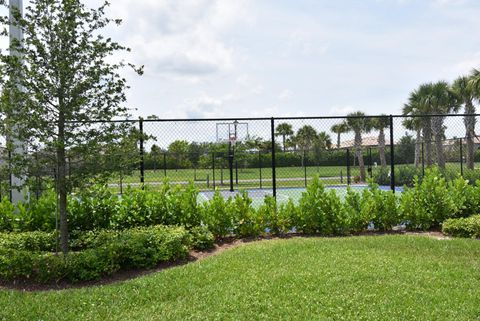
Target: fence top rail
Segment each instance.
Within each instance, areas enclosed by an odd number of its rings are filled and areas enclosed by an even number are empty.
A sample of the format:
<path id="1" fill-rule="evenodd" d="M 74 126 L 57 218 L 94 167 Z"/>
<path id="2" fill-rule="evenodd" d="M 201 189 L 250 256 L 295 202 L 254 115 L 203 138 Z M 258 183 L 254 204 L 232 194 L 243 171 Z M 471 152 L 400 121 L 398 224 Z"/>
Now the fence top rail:
<path id="1" fill-rule="evenodd" d="M 103 120 L 67 121 L 67 123 L 74 124 L 108 123 L 137 123 L 141 122 L 145 123 L 158 122 L 195 122 L 218 121 L 218 122 L 225 121 L 225 122 L 232 121 L 256 121 L 279 120 L 311 120 L 334 119 L 362 119 L 385 118 L 417 118 L 440 117 L 480 117 L 480 114 L 464 114 L 460 113 L 458 114 L 430 114 L 422 115 L 418 114 L 404 115 L 400 114 L 392 115 L 374 115 L 352 116 L 347 115 L 341 116 L 302 116 L 280 117 L 241 117 L 233 118 L 235 117 L 225 118 L 178 118 L 146 119 L 142 118 L 136 119 L 126 119 L 122 120 L 118 119 L 114 120 Z"/>

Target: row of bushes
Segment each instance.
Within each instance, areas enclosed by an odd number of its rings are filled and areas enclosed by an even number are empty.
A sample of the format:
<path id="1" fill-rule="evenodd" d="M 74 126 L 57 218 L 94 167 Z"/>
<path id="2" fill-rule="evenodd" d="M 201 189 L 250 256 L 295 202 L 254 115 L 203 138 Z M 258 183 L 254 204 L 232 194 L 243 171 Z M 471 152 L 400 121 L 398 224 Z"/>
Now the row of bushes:
<path id="1" fill-rule="evenodd" d="M 480 212 L 480 185 L 471 185 L 460 177 L 448 183 L 437 170 L 430 170 L 421 182 L 417 179 L 414 180 L 414 188 L 405 190 L 402 194 L 396 195 L 390 191 L 382 191 L 375 183 L 360 193 L 348 188 L 346 195 L 342 198 L 333 190 L 326 189 L 318 179 L 313 181 L 301 198 L 297 205 L 291 201 L 277 206 L 273 198 L 267 197 L 263 205 L 256 211 L 247 195 L 238 195 L 234 198 L 225 200 L 220 194 L 216 194 L 211 201 L 203 204 L 202 212 L 204 222 L 216 237 L 222 237 L 232 234 L 240 236 L 257 236 L 267 231 L 273 234 L 283 234 L 293 230 L 303 233 L 319 233 L 325 235 L 338 235 L 364 231 L 371 227 L 381 231 L 391 230 L 395 226 L 402 224 L 411 229 L 425 229 L 438 228 L 445 219 L 468 216 Z"/>
<path id="2" fill-rule="evenodd" d="M 412 187 L 416 176 L 420 181 L 423 176 L 423 171 L 421 167 L 416 167 L 412 165 L 395 165 L 395 186 L 405 186 Z M 373 181 L 378 184 L 388 186 L 390 185 L 390 167 L 385 167 L 373 170 Z M 470 182 L 474 183 L 480 179 L 480 171 L 474 170 L 464 169 L 462 177 Z M 447 182 L 453 180 L 457 178 L 459 174 L 459 168 L 449 168 L 441 170 L 442 177 L 446 178 Z"/>
<path id="3" fill-rule="evenodd" d="M 211 201 L 198 202 L 198 190 L 191 184 L 184 189 L 165 183 L 157 190 L 129 189 L 120 197 L 105 187 L 96 187 L 86 192 L 69 198 L 69 227 L 73 232 L 103 229 L 115 229 L 119 230 L 139 226 L 166 225 L 179 225 L 189 229 L 200 226 L 207 226 L 218 238 L 233 234 L 241 236 L 259 235 L 267 230 L 277 233 L 283 233 L 292 229 L 308 233 L 337 234 L 366 229 L 371 221 L 377 229 L 388 230 L 393 226 L 402 223 L 413 229 L 426 229 L 439 227 L 443 220 L 453 217 L 462 217 L 480 213 L 480 184 L 472 185 L 460 176 L 448 182 L 437 168 L 426 170 L 426 175 L 421 180 L 417 177 L 413 179 L 413 188 L 407 188 L 397 197 L 392 192 L 380 190 L 375 184 L 359 193 L 350 188 L 343 199 L 332 190 L 326 189 L 318 179 L 313 180 L 297 204 L 290 202 L 278 205 L 273 198 L 267 197 L 260 208 L 253 208 L 251 199 L 244 193 L 230 199 L 224 199 L 218 192 Z M 20 205 L 17 214 L 13 206 L 4 199 L 0 204 L 0 229 L 6 231 L 31 231 L 40 230 L 50 232 L 55 230 L 55 195 L 47 194 L 37 202 Z"/>
<path id="4" fill-rule="evenodd" d="M 40 283 L 66 280 L 72 282 L 97 279 L 113 273 L 121 269 L 142 268 L 151 268 L 162 262 L 168 262 L 185 258 L 192 243 L 191 234 L 182 227 L 153 226 L 117 231 L 103 231 L 87 233 L 73 241 L 73 250 L 66 256 L 52 252 L 56 237 L 55 233 L 36 232 L 22 233 L 6 233 L 0 234 L 0 279 L 7 280 L 33 280 Z M 213 242 L 213 237 L 209 240 Z"/>
<path id="5" fill-rule="evenodd" d="M 480 238 L 480 215 L 476 215 L 466 218 L 449 219 L 442 223 L 442 230 L 445 234 L 457 237 L 476 238 Z"/>

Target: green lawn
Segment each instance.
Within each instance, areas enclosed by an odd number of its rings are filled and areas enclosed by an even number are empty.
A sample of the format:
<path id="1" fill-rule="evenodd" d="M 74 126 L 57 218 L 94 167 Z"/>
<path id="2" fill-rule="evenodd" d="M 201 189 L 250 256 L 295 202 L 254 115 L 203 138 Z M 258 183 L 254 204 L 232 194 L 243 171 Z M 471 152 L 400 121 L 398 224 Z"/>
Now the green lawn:
<path id="1" fill-rule="evenodd" d="M 106 286 L 42 293 L 24 293 L 16 291 L 0 290 L 0 319 L 19 320 L 328 320 L 479 320 L 480 314 L 480 242 L 475 240 L 438 240 L 420 236 L 372 236 L 337 238 L 303 238 L 250 243 L 200 261 L 133 280 Z"/>
<path id="2" fill-rule="evenodd" d="M 305 176 L 310 177 L 317 176 L 327 178 L 337 178 L 342 176 L 346 180 L 347 170 L 346 166 L 310 166 L 306 168 L 306 173 L 304 167 L 276 167 L 276 179 L 286 179 L 297 178 L 300 182 Z M 168 169 L 166 173 L 161 169 L 157 170 L 145 170 L 145 182 L 161 182 L 166 176 L 173 182 L 187 182 L 195 179 L 199 182 L 205 183 L 208 177 L 211 183 L 213 180 L 213 173 L 212 169 L 180 169 L 176 170 L 172 169 Z M 250 180 L 259 181 L 261 176 L 264 181 L 271 180 L 272 174 L 271 167 L 266 167 L 261 169 L 257 168 L 238 168 L 238 180 Z M 223 176 L 221 169 L 215 169 L 215 180 L 220 181 L 222 177 L 225 184 L 228 184 L 230 175 L 228 167 L 223 169 Z M 130 183 L 139 183 L 140 179 L 140 175 L 139 171 L 134 171 L 131 175 L 124 177 L 123 182 L 127 184 Z M 447 163 L 448 169 L 460 172 L 460 163 Z M 350 171 L 351 177 L 358 176 L 360 171 L 358 166 L 351 166 Z M 373 173 L 379 170 L 379 166 L 372 168 Z M 119 179 L 114 179 L 112 183 L 119 183 Z M 396 168 L 399 168 L 406 165 L 396 165 Z M 235 170 L 234 171 L 234 177 L 236 177 Z"/>

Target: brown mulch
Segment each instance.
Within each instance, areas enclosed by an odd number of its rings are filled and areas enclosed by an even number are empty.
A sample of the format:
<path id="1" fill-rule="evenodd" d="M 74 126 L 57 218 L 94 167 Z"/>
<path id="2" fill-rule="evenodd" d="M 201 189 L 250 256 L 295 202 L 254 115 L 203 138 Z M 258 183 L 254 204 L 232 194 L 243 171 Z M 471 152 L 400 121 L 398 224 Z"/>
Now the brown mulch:
<path id="1" fill-rule="evenodd" d="M 42 284 L 29 280 L 24 280 L 10 281 L 0 280 L 0 290 L 16 290 L 30 292 L 35 292 L 56 290 L 75 289 L 87 287 L 100 286 L 107 285 L 133 279 L 151 274 L 167 269 L 191 263 L 215 255 L 219 254 L 229 249 L 237 247 L 243 244 L 258 241 L 292 238 L 308 238 L 321 236 L 314 234 L 308 235 L 296 233 L 290 233 L 283 236 L 269 236 L 254 238 L 245 238 L 241 239 L 231 238 L 226 238 L 217 242 L 213 249 L 206 251 L 191 251 L 187 259 L 170 262 L 162 263 L 152 269 L 144 269 L 122 270 L 117 272 L 110 276 L 107 276 L 100 280 L 84 281 L 73 284 L 63 281 L 52 283 Z M 439 231 L 417 232 L 413 232 L 402 230 L 396 231 L 381 232 L 369 231 L 355 234 L 349 236 L 369 236 L 392 235 L 414 235 L 431 237 L 440 240 L 449 240 L 450 238 Z"/>

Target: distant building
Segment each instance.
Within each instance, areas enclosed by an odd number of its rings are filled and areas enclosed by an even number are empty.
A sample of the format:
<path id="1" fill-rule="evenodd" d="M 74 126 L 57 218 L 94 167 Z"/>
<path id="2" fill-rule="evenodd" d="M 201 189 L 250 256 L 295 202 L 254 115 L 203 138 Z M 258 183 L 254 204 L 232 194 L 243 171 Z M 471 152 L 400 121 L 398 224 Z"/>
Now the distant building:
<path id="1" fill-rule="evenodd" d="M 362 147 L 377 147 L 379 146 L 378 141 L 378 136 L 370 136 L 368 137 L 362 137 Z M 351 140 L 347 140 L 340 143 L 340 149 L 342 149 L 353 148 L 355 145 L 355 141 L 356 140 L 352 139 Z M 390 145 L 390 140 L 386 139 L 385 141 L 385 145 L 388 146 Z"/>

